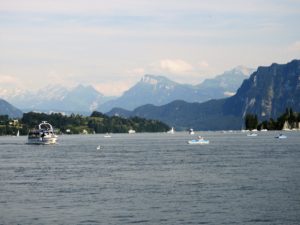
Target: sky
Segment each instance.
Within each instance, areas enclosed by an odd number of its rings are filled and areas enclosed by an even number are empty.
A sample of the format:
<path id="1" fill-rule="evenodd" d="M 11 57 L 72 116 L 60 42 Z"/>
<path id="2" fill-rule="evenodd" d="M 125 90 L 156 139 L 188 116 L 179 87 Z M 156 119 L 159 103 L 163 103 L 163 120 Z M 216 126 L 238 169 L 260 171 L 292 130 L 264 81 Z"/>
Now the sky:
<path id="1" fill-rule="evenodd" d="M 49 85 L 60 85 L 71 87 L 81 84 L 92 85 L 103 94 L 113 96 L 119 95 L 140 80 L 144 74 L 162 75 L 180 83 L 198 84 L 207 78 L 211 78 L 239 65 L 255 68 L 259 66 L 268 66 L 273 63 L 286 63 L 294 59 L 300 59 L 300 0 L 154 0 L 0 0 L 0 87 L 10 89 L 18 88 L 34 90 Z"/>

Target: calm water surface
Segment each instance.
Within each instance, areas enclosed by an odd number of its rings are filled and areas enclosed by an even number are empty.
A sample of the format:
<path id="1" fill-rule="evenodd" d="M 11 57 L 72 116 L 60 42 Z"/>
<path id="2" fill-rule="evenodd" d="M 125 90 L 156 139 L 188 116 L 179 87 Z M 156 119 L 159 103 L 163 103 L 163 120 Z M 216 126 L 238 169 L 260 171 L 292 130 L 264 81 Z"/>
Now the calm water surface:
<path id="1" fill-rule="evenodd" d="M 126 134 L 112 135 L 112 138 L 105 138 L 101 135 L 59 136 L 59 144 L 52 146 L 39 146 L 25 145 L 26 137 L 0 137 L 0 224 L 173 224 L 300 224 L 300 132 L 287 132 L 288 139 L 283 140 L 275 139 L 276 132 L 264 132 L 255 137 L 247 137 L 245 133 L 197 132 L 210 140 L 211 144 L 202 146 L 192 146 L 185 143 L 193 137 L 186 133 L 164 134 Z M 97 150 L 99 144 L 101 149 Z"/>

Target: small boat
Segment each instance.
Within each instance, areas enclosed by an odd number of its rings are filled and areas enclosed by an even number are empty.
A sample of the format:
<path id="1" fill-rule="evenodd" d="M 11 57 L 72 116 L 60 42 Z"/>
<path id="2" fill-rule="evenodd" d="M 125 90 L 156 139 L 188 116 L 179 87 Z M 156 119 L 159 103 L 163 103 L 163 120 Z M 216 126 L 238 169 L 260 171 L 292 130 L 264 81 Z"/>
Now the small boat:
<path id="1" fill-rule="evenodd" d="M 57 140 L 57 135 L 55 135 L 54 130 L 51 124 L 47 123 L 46 121 L 42 121 L 42 123 L 40 123 L 36 129 L 32 130 L 30 130 L 28 136 L 28 140 L 27 144 L 39 144 L 44 145 L 51 144 L 55 144 Z"/>
<path id="2" fill-rule="evenodd" d="M 188 144 L 209 144 L 209 140 L 203 140 L 195 139 L 194 140 L 190 140 L 189 139 Z"/>
<path id="3" fill-rule="evenodd" d="M 96 149 L 99 150 L 101 149 L 101 146 L 99 144 Z"/>
<path id="4" fill-rule="evenodd" d="M 258 134 L 256 133 L 250 133 L 248 134 L 247 135 L 247 136 L 252 137 L 258 136 Z"/>
<path id="5" fill-rule="evenodd" d="M 137 132 L 136 131 L 132 129 L 131 128 L 128 132 L 129 134 L 133 134 Z"/>
<path id="6" fill-rule="evenodd" d="M 286 139 L 288 137 L 286 135 L 280 134 L 274 138 L 282 139 Z"/>
<path id="7" fill-rule="evenodd" d="M 20 135 L 20 133 L 18 129 L 16 136 L 19 137 Z"/>
<path id="8" fill-rule="evenodd" d="M 190 135 L 194 135 L 195 133 L 193 129 L 190 129 L 189 132 Z"/>
<path id="9" fill-rule="evenodd" d="M 104 135 L 104 138 L 112 138 L 110 137 L 112 136 L 107 133 L 108 134 Z"/>
<path id="10" fill-rule="evenodd" d="M 171 130 L 167 131 L 168 134 L 174 134 L 175 131 L 173 127 L 172 126 Z"/>
<path id="11" fill-rule="evenodd" d="M 190 140 L 189 139 L 188 144 L 209 144 L 210 143 L 209 140 L 206 140 L 202 137 L 200 135 L 198 139 Z"/>

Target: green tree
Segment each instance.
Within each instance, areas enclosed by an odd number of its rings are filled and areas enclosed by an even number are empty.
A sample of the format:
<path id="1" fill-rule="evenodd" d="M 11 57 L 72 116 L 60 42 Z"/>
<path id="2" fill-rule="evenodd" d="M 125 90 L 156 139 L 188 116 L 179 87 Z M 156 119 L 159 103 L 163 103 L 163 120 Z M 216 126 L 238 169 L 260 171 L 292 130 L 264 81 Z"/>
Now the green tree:
<path id="1" fill-rule="evenodd" d="M 249 114 L 248 113 L 245 117 L 245 125 L 246 129 L 253 130 L 253 129 L 257 129 L 258 125 L 258 120 L 257 115 Z"/>

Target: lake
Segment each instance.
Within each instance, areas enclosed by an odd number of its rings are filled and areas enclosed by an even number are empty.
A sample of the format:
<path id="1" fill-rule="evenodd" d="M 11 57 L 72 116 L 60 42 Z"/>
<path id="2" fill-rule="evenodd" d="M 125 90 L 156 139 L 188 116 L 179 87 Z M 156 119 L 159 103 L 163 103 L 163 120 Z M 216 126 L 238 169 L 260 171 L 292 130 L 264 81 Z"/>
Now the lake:
<path id="1" fill-rule="evenodd" d="M 0 137 L 0 224 L 145 224 L 292 224 L 300 224 L 300 132 L 284 132 L 288 139 L 274 139 L 278 132 L 259 132 L 257 137 L 248 137 L 243 132 L 197 132 L 194 137 L 185 132 L 177 132 L 173 134 L 158 133 L 134 134 L 112 134 L 112 138 L 104 138 L 104 134 L 88 135 L 59 136 L 58 145 L 46 146 L 25 145 L 27 137 Z M 200 134 L 210 141 L 210 145 L 188 145 L 187 141 Z M 100 150 L 96 149 L 100 144 Z"/>

